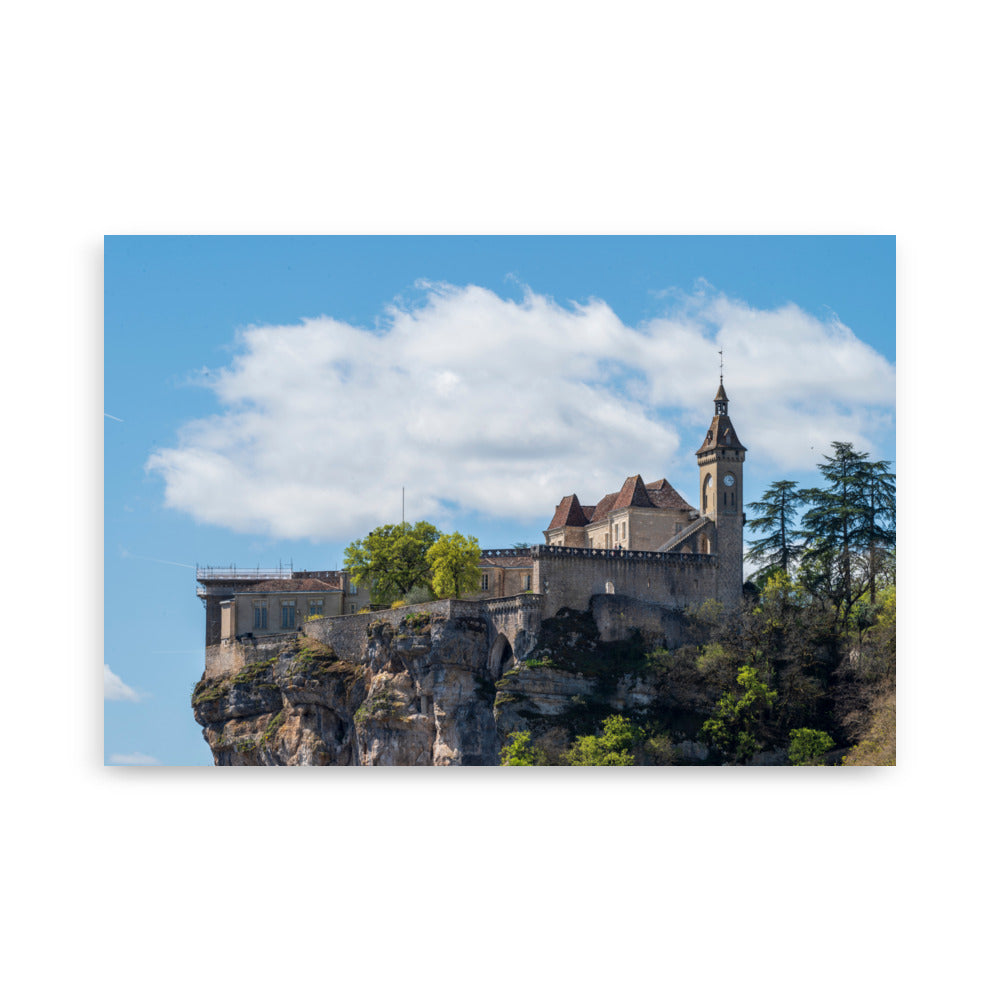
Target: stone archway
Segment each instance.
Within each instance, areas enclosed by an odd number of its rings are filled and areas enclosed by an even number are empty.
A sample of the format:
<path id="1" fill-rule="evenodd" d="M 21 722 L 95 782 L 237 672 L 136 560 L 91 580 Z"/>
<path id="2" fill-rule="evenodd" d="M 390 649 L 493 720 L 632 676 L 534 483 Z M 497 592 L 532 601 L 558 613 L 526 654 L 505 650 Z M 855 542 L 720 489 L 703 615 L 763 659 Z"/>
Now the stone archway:
<path id="1" fill-rule="evenodd" d="M 489 653 L 487 665 L 488 676 L 495 680 L 512 667 L 513 653 L 510 643 L 505 634 L 499 633 L 493 643 Z"/>

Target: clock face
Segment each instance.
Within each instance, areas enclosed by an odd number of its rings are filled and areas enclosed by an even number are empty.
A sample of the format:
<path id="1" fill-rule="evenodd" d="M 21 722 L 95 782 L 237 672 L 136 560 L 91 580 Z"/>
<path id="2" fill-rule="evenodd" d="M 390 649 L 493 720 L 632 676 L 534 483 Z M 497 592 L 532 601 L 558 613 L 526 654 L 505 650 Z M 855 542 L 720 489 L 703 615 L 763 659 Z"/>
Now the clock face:
<path id="1" fill-rule="evenodd" d="M 724 477 L 723 481 L 725 486 L 729 487 L 733 486 L 735 482 L 735 476 L 731 473 L 727 473 Z"/>

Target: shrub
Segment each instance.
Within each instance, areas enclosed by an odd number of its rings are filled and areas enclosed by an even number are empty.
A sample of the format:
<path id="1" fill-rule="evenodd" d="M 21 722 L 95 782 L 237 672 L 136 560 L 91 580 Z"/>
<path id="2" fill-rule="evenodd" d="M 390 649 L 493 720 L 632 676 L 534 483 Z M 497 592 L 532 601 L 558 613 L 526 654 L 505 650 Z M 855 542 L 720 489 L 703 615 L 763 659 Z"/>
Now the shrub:
<path id="1" fill-rule="evenodd" d="M 500 757 L 502 766 L 535 766 L 538 762 L 538 754 L 531 744 L 531 734 L 527 731 L 518 731 L 510 734 L 501 752 Z"/>
<path id="2" fill-rule="evenodd" d="M 633 751 L 635 746 L 643 737 L 642 730 L 628 719 L 620 715 L 608 716 L 603 722 L 601 735 L 592 736 L 581 736 L 576 738 L 566 755 L 567 763 L 573 766 L 632 766 L 635 762 Z"/>
<path id="3" fill-rule="evenodd" d="M 834 741 L 828 734 L 822 731 L 806 728 L 800 728 L 790 731 L 789 762 L 795 766 L 806 766 L 813 765 L 815 761 L 834 746 Z"/>

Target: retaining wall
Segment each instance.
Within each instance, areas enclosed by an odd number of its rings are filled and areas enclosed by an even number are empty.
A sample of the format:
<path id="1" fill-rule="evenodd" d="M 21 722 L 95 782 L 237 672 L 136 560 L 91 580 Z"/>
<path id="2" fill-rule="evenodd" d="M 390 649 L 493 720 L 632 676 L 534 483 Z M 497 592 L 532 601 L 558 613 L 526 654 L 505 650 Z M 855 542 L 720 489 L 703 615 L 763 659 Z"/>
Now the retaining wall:
<path id="1" fill-rule="evenodd" d="M 677 609 L 715 597 L 718 560 L 715 555 L 592 549 L 547 546 L 534 548 L 535 563 L 533 588 L 543 596 L 542 616 L 546 618 L 552 617 L 563 607 L 586 611 L 593 595 L 613 593 L 629 596 L 639 601 Z"/>

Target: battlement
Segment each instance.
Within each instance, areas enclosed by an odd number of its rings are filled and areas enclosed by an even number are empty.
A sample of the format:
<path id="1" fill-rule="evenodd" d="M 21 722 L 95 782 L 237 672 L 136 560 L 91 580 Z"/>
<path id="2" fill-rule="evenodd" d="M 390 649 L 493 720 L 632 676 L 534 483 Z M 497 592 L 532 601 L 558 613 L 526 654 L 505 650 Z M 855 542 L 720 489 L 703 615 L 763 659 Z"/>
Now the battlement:
<path id="1" fill-rule="evenodd" d="M 530 548 L 513 549 L 481 549 L 481 557 L 486 558 L 523 558 L 526 563 L 530 561 L 533 550 L 540 546 L 534 546 Z"/>
<path id="2" fill-rule="evenodd" d="M 531 547 L 532 558 L 582 558 L 594 560 L 607 560 L 633 562 L 662 562 L 679 565 L 711 565 L 715 558 L 712 554 L 614 549 L 586 548 L 541 545 Z"/>

